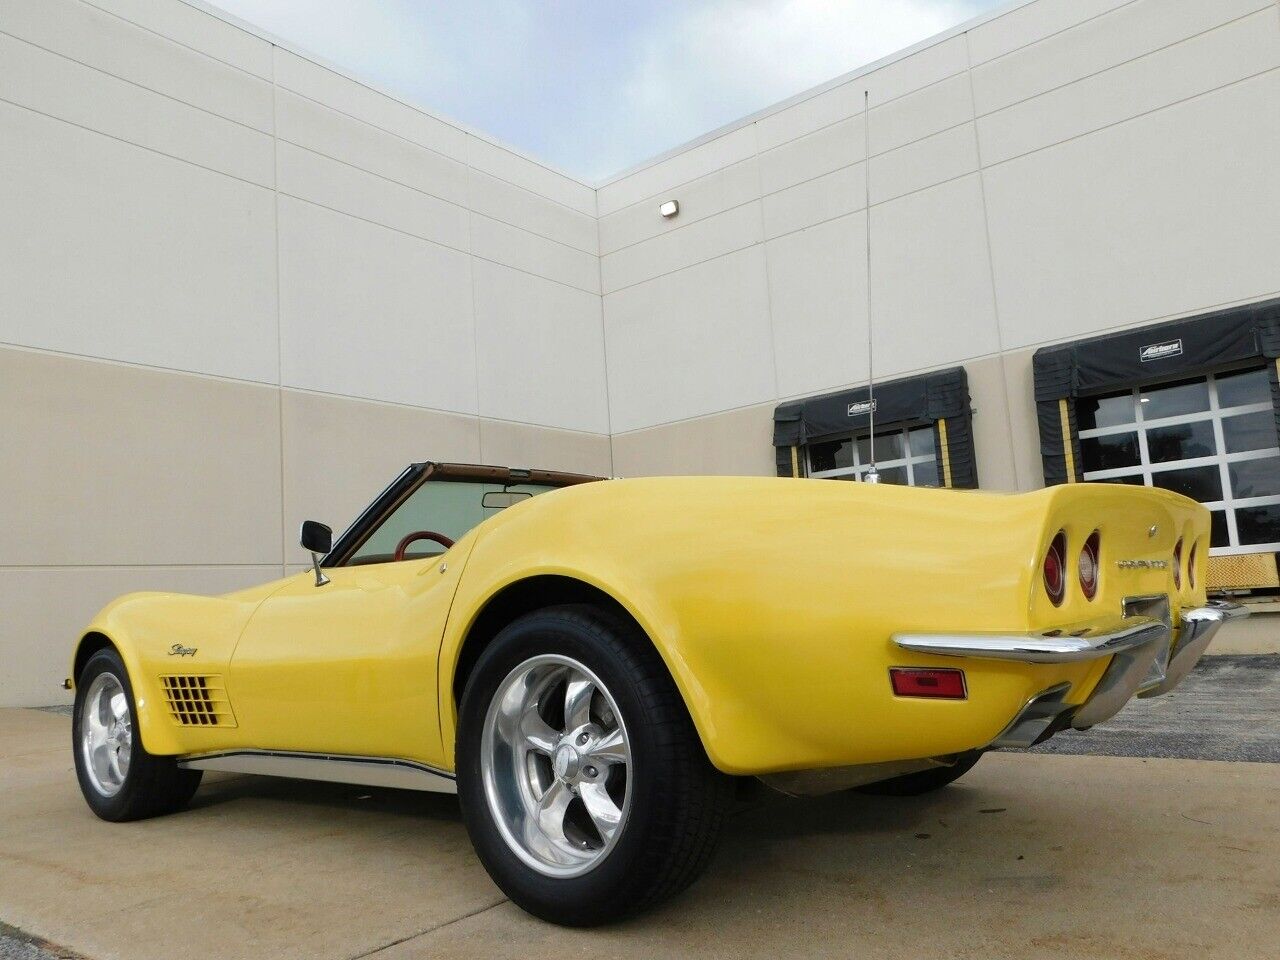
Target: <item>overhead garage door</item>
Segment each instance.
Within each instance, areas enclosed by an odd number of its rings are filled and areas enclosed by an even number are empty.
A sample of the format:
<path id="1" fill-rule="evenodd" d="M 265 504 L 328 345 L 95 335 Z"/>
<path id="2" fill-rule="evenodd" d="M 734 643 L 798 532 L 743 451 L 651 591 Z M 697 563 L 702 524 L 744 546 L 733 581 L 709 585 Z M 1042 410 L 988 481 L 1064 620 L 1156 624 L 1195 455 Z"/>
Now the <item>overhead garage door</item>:
<path id="1" fill-rule="evenodd" d="M 1277 578 L 1273 554 L 1280 550 L 1280 442 L 1276 424 L 1280 413 L 1280 301 L 1269 302 L 1039 350 L 1034 361 L 1042 455 L 1047 483 L 1086 481 L 1143 484 L 1172 490 L 1203 502 L 1213 515 L 1212 556 L 1220 558 L 1267 554 L 1268 564 L 1260 574 L 1254 566 L 1251 583 L 1219 581 L 1222 586 L 1274 585 Z M 1220 574 L 1229 567 L 1222 560 L 1215 566 Z"/>
<path id="2" fill-rule="evenodd" d="M 775 411 L 775 442 L 779 475 L 856 481 L 864 479 L 873 457 L 882 482 L 905 485 L 968 488 L 977 487 L 967 376 L 963 368 L 954 368 L 876 384 L 874 452 L 870 432 L 871 395 L 866 386 L 782 404 Z"/>

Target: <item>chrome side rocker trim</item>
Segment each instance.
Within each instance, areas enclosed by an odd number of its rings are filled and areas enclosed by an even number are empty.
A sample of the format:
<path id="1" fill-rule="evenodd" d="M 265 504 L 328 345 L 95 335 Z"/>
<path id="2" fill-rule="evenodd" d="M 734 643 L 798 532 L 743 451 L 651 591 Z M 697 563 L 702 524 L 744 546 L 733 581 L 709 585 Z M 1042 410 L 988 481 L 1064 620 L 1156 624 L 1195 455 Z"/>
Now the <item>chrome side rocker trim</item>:
<path id="1" fill-rule="evenodd" d="M 179 765 L 186 768 L 302 779 L 453 794 L 457 792 L 454 777 L 450 773 L 411 761 L 398 759 L 258 750 L 233 750 L 178 758 Z"/>

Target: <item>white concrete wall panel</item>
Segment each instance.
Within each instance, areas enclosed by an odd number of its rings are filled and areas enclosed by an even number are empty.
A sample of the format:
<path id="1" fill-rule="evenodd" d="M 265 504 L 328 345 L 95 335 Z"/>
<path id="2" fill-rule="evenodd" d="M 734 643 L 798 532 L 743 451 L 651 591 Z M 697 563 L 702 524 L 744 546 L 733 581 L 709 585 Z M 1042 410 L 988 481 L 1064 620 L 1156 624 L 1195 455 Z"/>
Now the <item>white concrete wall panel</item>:
<path id="1" fill-rule="evenodd" d="M 975 101 L 980 114 L 997 110 L 1153 52 L 1263 8 L 1275 8 L 1271 0 L 1137 0 L 1106 14 L 1031 44 L 993 62 L 975 67 L 972 71 Z"/>
<path id="2" fill-rule="evenodd" d="M 319 64 L 279 48 L 275 48 L 275 81 L 278 86 L 398 137 L 438 153 L 465 161 L 467 134 L 456 126 L 342 75 Z"/>
<path id="3" fill-rule="evenodd" d="M 270 135 L 190 106 L 0 33 L 0 99 L 175 158 L 267 187 L 273 186 L 273 142 Z"/>
<path id="4" fill-rule="evenodd" d="M 476 336 L 479 384 L 479 412 L 484 417 L 601 433 L 608 433 L 604 371 L 601 301 L 598 296 L 500 265 L 479 261 L 475 262 Z"/>
<path id="5" fill-rule="evenodd" d="M 872 208 L 873 264 L 873 308 L 877 376 L 888 376 L 958 363 L 969 358 L 996 352 L 999 348 L 989 260 L 983 218 L 982 190 L 977 174 L 914 193 Z"/>
<path id="6" fill-rule="evenodd" d="M 0 342 L 250 380 L 276 380 L 274 195 L 268 190 L 8 104 L 0 105 L 0 220 L 13 228 L 0 231 L 0 288 L 5 291 L 0 314 Z"/>
<path id="7" fill-rule="evenodd" d="M 979 118 L 978 122 L 984 163 L 995 164 L 1236 82 L 1280 66 L 1280 32 L 1276 28 L 1277 11 L 1271 7 L 1124 64 Z"/>
<path id="8" fill-rule="evenodd" d="M 1280 71 L 1273 72 L 991 168 L 985 174 L 994 264 L 1005 348 L 1063 339 L 1280 292 L 1280 178 L 1275 175 L 1280 149 Z"/>
<path id="9" fill-rule="evenodd" d="M 593 217 L 597 215 L 595 192 L 593 188 L 476 135 L 469 135 L 467 146 L 469 162 L 473 168 L 565 205 Z"/>
<path id="10" fill-rule="evenodd" d="M 598 214 L 603 217 L 644 199 L 651 198 L 755 155 L 757 148 L 753 125 L 748 125 L 727 132 L 681 151 L 672 157 L 644 167 L 637 171 L 604 184 L 598 189 Z"/>
<path id="11" fill-rule="evenodd" d="M 823 392 L 843 385 L 865 381 L 867 375 L 866 276 L 865 213 L 857 213 L 770 241 L 766 246 L 778 389 L 783 398 Z"/>
<path id="12" fill-rule="evenodd" d="M 1006 55 L 1134 2 L 1135 0 L 1037 0 L 1031 3 L 1015 7 L 967 31 L 972 62 L 975 66 Z"/>
<path id="13" fill-rule="evenodd" d="M 280 253 L 282 376 L 285 386 L 472 414 L 476 413 L 476 379 L 470 262 L 467 254 L 285 196 L 280 199 Z"/>
<path id="14" fill-rule="evenodd" d="M 378 127 L 281 88 L 277 92 L 277 131 L 280 139 L 341 161 L 376 175 L 390 179 L 449 202 L 465 206 L 467 202 L 467 168 L 463 162 L 386 131 Z"/>
<path id="15" fill-rule="evenodd" d="M 674 188 L 656 197 L 645 199 L 600 219 L 600 246 L 602 255 L 611 254 L 637 243 L 670 233 L 759 198 L 760 184 L 758 165 L 755 157 L 750 157 L 706 176 Z M 664 219 L 659 213 L 659 205 L 668 198 L 679 201 L 679 214 L 673 219 Z"/>
<path id="16" fill-rule="evenodd" d="M 877 204 L 976 172 L 978 168 L 977 142 L 972 124 L 965 124 L 925 138 L 879 156 L 873 156 L 870 171 L 872 204 Z"/>
<path id="17" fill-rule="evenodd" d="M 873 156 L 884 153 L 916 142 L 971 120 L 973 116 L 973 104 L 968 74 L 961 73 L 879 106 L 873 106 L 871 113 L 871 144 Z"/>
<path id="18" fill-rule="evenodd" d="M 770 400 L 776 397 L 763 244 L 756 246 L 605 296 L 604 307 L 612 429 L 614 433 Z"/>
<path id="19" fill-rule="evenodd" d="M 272 132 L 272 101 L 270 81 L 213 58 L 77 0 L 7 0 L 0 8 L 0 31 L 101 72 L 266 133 Z"/>
<path id="20" fill-rule="evenodd" d="M 468 251 L 470 243 L 470 214 L 465 208 L 284 141 L 278 143 L 278 172 L 280 193 L 463 251 Z"/>
<path id="21" fill-rule="evenodd" d="M 546 278 L 598 296 L 600 292 L 600 265 L 596 256 L 511 226 L 504 222 L 473 213 L 471 219 L 471 249 L 476 257 L 513 267 L 539 277 Z"/>
<path id="22" fill-rule="evenodd" d="M 599 253 L 599 238 L 596 220 L 593 216 L 474 169 L 470 169 L 469 205 L 475 212 L 594 256 Z"/>
<path id="23" fill-rule="evenodd" d="M 656 238 L 636 244 L 602 258 L 600 266 L 604 293 L 610 293 L 763 241 L 760 202 L 751 202 L 733 208 L 723 213 L 690 224 Z"/>
<path id="24" fill-rule="evenodd" d="M 820 224 L 865 208 L 866 185 L 864 180 L 865 164 L 857 164 L 765 196 L 762 201 L 764 235 L 767 241 L 797 230 Z"/>
<path id="25" fill-rule="evenodd" d="M 756 122 L 759 150 L 763 152 L 807 135 L 864 111 L 864 92 L 869 93 L 873 112 L 899 99 L 947 80 L 966 70 L 966 54 L 963 37 L 951 37 L 850 79 L 843 83 L 761 117 Z"/>
<path id="26" fill-rule="evenodd" d="M 122 19 L 206 55 L 268 80 L 272 77 L 272 46 L 269 41 L 185 3 L 168 1 L 158 3 L 153 0 L 84 0 L 87 4 L 109 12 Z"/>
<path id="27" fill-rule="evenodd" d="M 760 154 L 761 187 L 764 195 L 788 188 L 858 162 L 865 158 L 866 148 L 863 119 L 859 114 Z"/>

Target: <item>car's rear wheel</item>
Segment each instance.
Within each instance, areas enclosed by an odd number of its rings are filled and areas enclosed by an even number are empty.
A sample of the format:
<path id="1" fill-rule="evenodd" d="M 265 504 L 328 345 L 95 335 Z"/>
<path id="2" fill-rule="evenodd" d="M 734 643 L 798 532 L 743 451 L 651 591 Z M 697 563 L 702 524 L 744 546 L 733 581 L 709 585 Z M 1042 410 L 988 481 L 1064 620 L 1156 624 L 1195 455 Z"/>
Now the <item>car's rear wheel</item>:
<path id="1" fill-rule="evenodd" d="M 733 783 L 711 766 L 681 697 L 659 656 L 633 623 L 594 607 L 573 604 L 528 614 L 506 627 L 484 651 L 469 678 L 459 711 L 458 785 L 463 815 L 476 850 L 493 879 L 514 902 L 540 918 L 561 924 L 587 925 L 610 921 L 645 909 L 690 885 L 710 859 Z"/>
<path id="2" fill-rule="evenodd" d="M 904 775 L 855 788 L 857 792 L 866 794 L 892 796 L 916 796 L 931 792 L 951 784 L 970 770 L 980 758 L 984 751 L 974 750 L 960 755 L 953 764 Z"/>
<path id="3" fill-rule="evenodd" d="M 136 707 L 130 681 L 122 660 L 114 649 L 104 649 L 92 655 L 78 677 L 73 719 L 72 745 L 77 775 L 84 798 L 97 817 L 111 821 L 135 820 L 171 812 L 187 804 L 198 786 L 203 772 L 179 768 L 174 758 L 148 754 L 135 730 Z"/>

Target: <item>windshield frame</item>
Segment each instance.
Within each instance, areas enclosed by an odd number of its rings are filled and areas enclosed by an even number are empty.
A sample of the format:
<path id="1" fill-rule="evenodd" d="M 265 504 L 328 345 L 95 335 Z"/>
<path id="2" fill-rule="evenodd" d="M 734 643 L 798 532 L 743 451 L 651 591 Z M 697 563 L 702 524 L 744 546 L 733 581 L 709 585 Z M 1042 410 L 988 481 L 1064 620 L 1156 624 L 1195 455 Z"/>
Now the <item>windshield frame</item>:
<path id="1" fill-rule="evenodd" d="M 487 483 L 501 483 L 509 485 L 533 484 L 558 488 L 599 481 L 602 477 L 557 471 L 514 468 L 469 464 L 440 463 L 429 461 L 410 465 L 365 509 L 338 539 L 331 550 L 321 561 L 321 567 L 345 567 L 364 544 L 396 510 L 424 484 L 431 481 Z"/>

